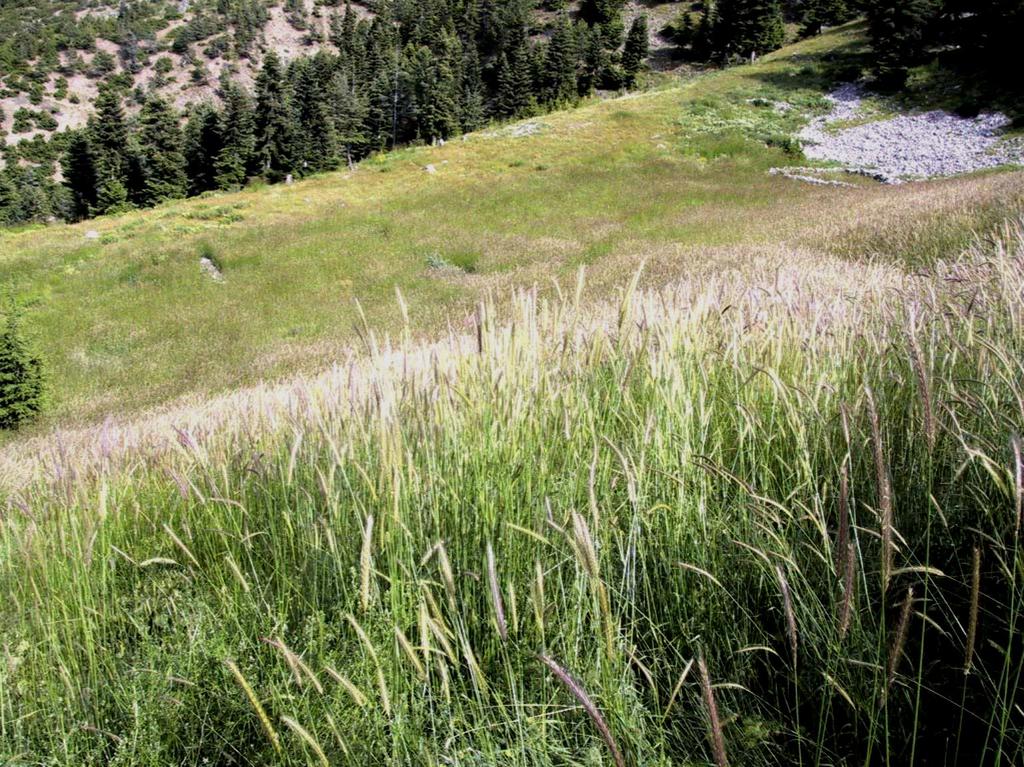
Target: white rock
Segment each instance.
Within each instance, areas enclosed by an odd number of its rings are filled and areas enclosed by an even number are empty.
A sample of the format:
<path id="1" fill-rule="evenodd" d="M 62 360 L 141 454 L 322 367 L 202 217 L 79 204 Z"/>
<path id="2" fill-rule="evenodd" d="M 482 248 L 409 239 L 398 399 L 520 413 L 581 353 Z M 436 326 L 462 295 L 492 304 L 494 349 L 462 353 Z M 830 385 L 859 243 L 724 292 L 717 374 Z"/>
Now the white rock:
<path id="1" fill-rule="evenodd" d="M 808 159 L 838 162 L 855 171 L 871 175 L 887 183 L 899 183 L 907 180 L 954 175 L 1003 165 L 1024 163 L 1024 146 L 1018 141 L 1004 141 L 1002 134 L 1009 121 L 1005 115 L 997 113 L 982 114 L 976 118 L 963 118 L 941 111 L 902 115 L 837 130 L 830 128 L 834 123 L 855 120 L 862 116 L 862 88 L 848 83 L 827 96 L 833 107 L 831 113 L 813 121 L 798 134 Z"/>

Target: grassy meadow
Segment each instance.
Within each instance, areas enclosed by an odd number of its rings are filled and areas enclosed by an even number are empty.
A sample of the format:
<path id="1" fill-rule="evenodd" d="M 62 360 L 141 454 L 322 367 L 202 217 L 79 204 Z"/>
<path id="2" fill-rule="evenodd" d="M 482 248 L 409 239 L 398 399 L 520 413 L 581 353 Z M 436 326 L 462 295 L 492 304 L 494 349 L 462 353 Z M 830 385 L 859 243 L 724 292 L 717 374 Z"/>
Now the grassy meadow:
<path id="1" fill-rule="evenodd" d="M 180 425 L 171 440 L 121 452 L 118 434 L 95 429 L 89 450 L 52 448 L 46 479 L 11 494 L 0 540 L 4 663 L 0 665 L 0 757 L 17 764 L 116 765 L 391 765 L 1016 764 L 1024 757 L 1021 647 L 1024 382 L 1024 228 L 1008 226 L 989 244 L 914 271 L 792 252 L 785 266 L 766 255 L 731 273 L 706 275 L 655 292 L 626 287 L 617 303 L 586 305 L 571 288 L 554 301 L 523 291 L 499 311 L 485 302 L 471 331 L 422 348 L 403 332 L 397 342 L 288 392 L 245 392 L 211 405 L 219 427 L 207 432 Z"/>
<path id="2" fill-rule="evenodd" d="M 207 395 L 270 379 L 322 370 L 358 344 L 359 302 L 370 326 L 382 332 L 402 324 L 393 289 L 402 289 L 415 333 L 429 336 L 461 322 L 481 295 L 556 279 L 570 282 L 581 263 L 589 266 L 593 295 L 605 295 L 647 259 L 648 285 L 663 284 L 681 276 L 741 264 L 761 249 L 783 243 L 859 257 L 875 252 L 894 259 L 922 253 L 921 243 L 888 242 L 896 210 L 913 219 L 897 229 L 934 236 L 936 218 L 946 230 L 931 250 L 954 251 L 1013 210 L 1024 189 L 1021 174 L 994 174 L 893 190 L 867 184 L 856 189 L 826 190 L 767 175 L 769 167 L 803 162 L 792 150 L 791 132 L 823 107 L 822 89 L 853 71 L 864 56 L 861 29 L 854 24 L 771 55 L 754 65 L 530 120 L 528 125 L 497 127 L 439 147 L 409 148 L 366 161 L 353 171 L 330 174 L 296 184 L 220 195 L 80 224 L 0 233 L 0 279 L 28 306 L 27 326 L 43 352 L 51 375 L 50 417 L 41 427 L 100 421 L 109 414 L 129 415 L 191 395 Z M 199 259 L 208 252 L 221 267 L 225 280 L 217 283 L 200 270 Z M 781 99 L 797 107 L 783 114 L 770 106 Z"/>
<path id="3" fill-rule="evenodd" d="M 862 55 L 855 24 L 737 69 L 537 119 L 536 133 L 502 126 L 441 147 L 408 149 L 365 162 L 356 171 L 86 223 L 0 235 L 0 266 L 30 307 L 29 320 L 52 364 L 54 413 L 39 429 L 4 443 L 0 469 L 0 764 L 81 767 L 243 766 L 694 767 L 701 765 L 1015 765 L 1024 762 L 1024 443 L 1024 174 L 1004 172 L 896 187 L 814 188 L 766 174 L 770 166 L 795 162 L 785 138 L 821 105 L 821 90 Z M 225 281 L 204 277 L 197 260 L 212 251 Z M 784 114 L 761 102 L 784 98 L 800 107 Z"/>

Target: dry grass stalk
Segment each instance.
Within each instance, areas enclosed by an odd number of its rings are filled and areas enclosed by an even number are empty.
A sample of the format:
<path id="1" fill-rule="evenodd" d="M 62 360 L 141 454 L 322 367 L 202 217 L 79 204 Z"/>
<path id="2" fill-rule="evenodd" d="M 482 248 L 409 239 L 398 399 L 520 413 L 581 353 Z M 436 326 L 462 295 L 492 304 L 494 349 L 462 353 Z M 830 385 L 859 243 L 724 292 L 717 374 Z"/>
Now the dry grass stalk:
<path id="1" fill-rule="evenodd" d="M 840 639 L 844 638 L 850 627 L 854 602 L 856 559 L 854 546 L 852 542 L 847 544 L 846 554 L 843 558 L 844 563 L 843 586 L 843 596 L 840 608 L 839 621 L 839 633 Z"/>
<path id="2" fill-rule="evenodd" d="M 850 457 L 848 453 L 841 466 L 840 479 L 837 538 L 836 547 L 837 552 L 836 561 L 836 574 L 838 578 L 843 578 L 846 571 L 846 558 L 850 539 L 849 502 L 849 467 Z"/>
<path id="3" fill-rule="evenodd" d="M 787 626 L 787 632 L 790 645 L 793 665 L 795 669 L 797 664 L 798 652 L 798 636 L 797 625 L 789 585 L 781 565 L 776 565 L 776 573 L 779 580 Z"/>
<path id="4" fill-rule="evenodd" d="M 540 655 L 539 658 L 580 703 L 594 724 L 606 745 L 616 767 L 625 767 L 625 761 L 622 754 L 615 741 L 609 727 L 598 709 L 581 685 L 566 670 L 550 657 L 546 655 Z"/>
<path id="5" fill-rule="evenodd" d="M 366 697 L 352 681 L 331 667 L 327 666 L 323 669 L 328 675 L 343 687 L 358 707 L 362 707 L 366 705 L 368 701 Z"/>
<path id="6" fill-rule="evenodd" d="M 1024 460 L 1021 437 L 1016 435 L 1011 439 L 1011 445 L 1014 457 L 1014 485 L 1015 507 L 1015 540 L 1019 538 L 1021 527 L 1024 520 Z"/>
<path id="7" fill-rule="evenodd" d="M 721 723 L 708 670 L 702 653 L 697 660 L 705 706 L 709 720 L 711 745 L 717 767 L 728 767 L 728 761 L 725 748 L 724 737 Z"/>
<path id="8" fill-rule="evenodd" d="M 282 716 L 281 721 L 307 744 L 315 753 L 320 763 L 324 767 L 330 767 L 330 763 L 324 751 L 312 734 L 296 721 L 292 718 L 287 716 Z"/>
<path id="9" fill-rule="evenodd" d="M 535 578 L 533 584 L 533 602 L 535 621 L 543 643 L 545 633 L 545 603 L 544 570 L 539 560 L 535 560 Z"/>
<path id="10" fill-rule="evenodd" d="M 369 608 L 372 566 L 372 545 L 374 522 L 374 515 L 368 515 L 364 527 L 360 558 L 360 602 L 361 608 L 364 612 Z"/>
<path id="11" fill-rule="evenodd" d="M 257 715 L 263 729 L 275 751 L 280 754 L 282 750 L 279 737 L 257 696 L 240 670 L 234 662 L 226 659 L 225 664 L 239 684 Z"/>
<path id="12" fill-rule="evenodd" d="M 965 646 L 964 663 L 964 675 L 969 674 L 972 668 L 974 652 L 977 634 L 981 579 L 981 549 L 979 545 L 975 544 L 972 551 L 972 578 L 970 602 L 968 628 Z"/>
<path id="13" fill-rule="evenodd" d="M 908 590 L 901 606 L 900 613 L 890 651 L 887 676 L 886 691 L 891 687 L 894 681 L 905 646 L 914 597 L 914 590 L 912 586 Z"/>
<path id="14" fill-rule="evenodd" d="M 911 360 L 922 402 L 925 435 L 929 453 L 933 452 L 937 436 L 937 428 L 934 411 L 930 378 L 926 369 L 925 360 L 916 336 L 916 315 L 911 311 L 907 331 Z"/>
<path id="15" fill-rule="evenodd" d="M 894 552 L 893 529 L 893 495 L 890 474 L 885 458 L 879 416 L 871 388 L 865 387 L 872 437 L 879 510 L 881 518 L 881 576 L 883 593 L 887 591 L 893 567 Z"/>
<path id="16" fill-rule="evenodd" d="M 507 641 L 508 632 L 502 595 L 497 573 L 495 556 L 493 546 L 488 541 L 486 553 L 486 568 L 492 604 L 494 611 L 498 632 L 502 641 Z"/>
<path id="17" fill-rule="evenodd" d="M 395 636 L 400 648 L 413 666 L 418 677 L 422 680 L 426 680 L 426 671 L 410 641 L 398 625 L 394 629 Z"/>

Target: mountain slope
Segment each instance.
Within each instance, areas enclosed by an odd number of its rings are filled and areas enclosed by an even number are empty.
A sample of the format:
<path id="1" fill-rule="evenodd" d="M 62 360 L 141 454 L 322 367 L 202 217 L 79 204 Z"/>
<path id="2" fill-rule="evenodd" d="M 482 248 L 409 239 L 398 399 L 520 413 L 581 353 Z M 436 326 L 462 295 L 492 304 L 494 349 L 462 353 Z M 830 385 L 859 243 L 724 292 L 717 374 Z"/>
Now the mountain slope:
<path id="1" fill-rule="evenodd" d="M 1023 176 L 1012 172 L 892 188 L 862 182 L 855 188 L 817 188 L 768 174 L 769 167 L 802 162 L 788 151 L 794 129 L 823 107 L 820 91 L 863 45 L 856 25 L 784 50 L 759 63 L 667 88 L 470 135 L 443 146 L 414 148 L 372 158 L 353 171 L 328 174 L 295 184 L 206 197 L 91 222 L 0 234 L 0 268 L 29 308 L 28 326 L 39 340 L 52 374 L 52 419 L 65 423 L 158 405 L 185 394 L 200 394 L 328 366 L 356 342 L 361 310 L 378 333 L 401 322 L 395 288 L 402 290 L 416 332 L 432 332 L 462 320 L 481 294 L 515 285 L 572 281 L 579 266 L 588 265 L 594 292 L 619 282 L 646 258 L 650 284 L 683 274 L 728 267 L 757 250 L 791 244 L 857 255 L 863 246 L 893 259 L 934 240 L 933 252 L 959 246 L 1018 203 Z M 223 271 L 219 282 L 200 266 L 207 256 Z M 764 105 L 778 100 L 795 105 L 785 113 Z"/>

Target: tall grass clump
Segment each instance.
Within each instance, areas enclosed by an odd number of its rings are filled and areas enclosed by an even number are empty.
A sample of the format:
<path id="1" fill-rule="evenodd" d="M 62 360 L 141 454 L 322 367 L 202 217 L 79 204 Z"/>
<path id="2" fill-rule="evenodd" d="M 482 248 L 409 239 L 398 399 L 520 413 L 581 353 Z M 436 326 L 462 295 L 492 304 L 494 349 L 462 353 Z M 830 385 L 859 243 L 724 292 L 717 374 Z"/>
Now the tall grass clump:
<path id="1" fill-rule="evenodd" d="M 532 290 L 515 295 L 501 320 L 491 302 L 480 305 L 474 330 L 424 347 L 362 333 L 367 351 L 317 379 L 236 393 L 200 406 L 15 445 L 1 461 L 0 588 L 7 597 L 0 618 L 0 760 L 34 764 L 513 765 L 1020 764 L 1024 757 L 1021 621 L 1024 561 L 1020 538 L 1024 476 L 1024 228 L 1008 225 L 998 239 L 909 275 L 895 266 L 794 255 L 783 268 L 767 260 L 649 294 L 632 283 L 616 304 L 583 308 L 583 283 L 565 300 L 544 301 Z"/>

